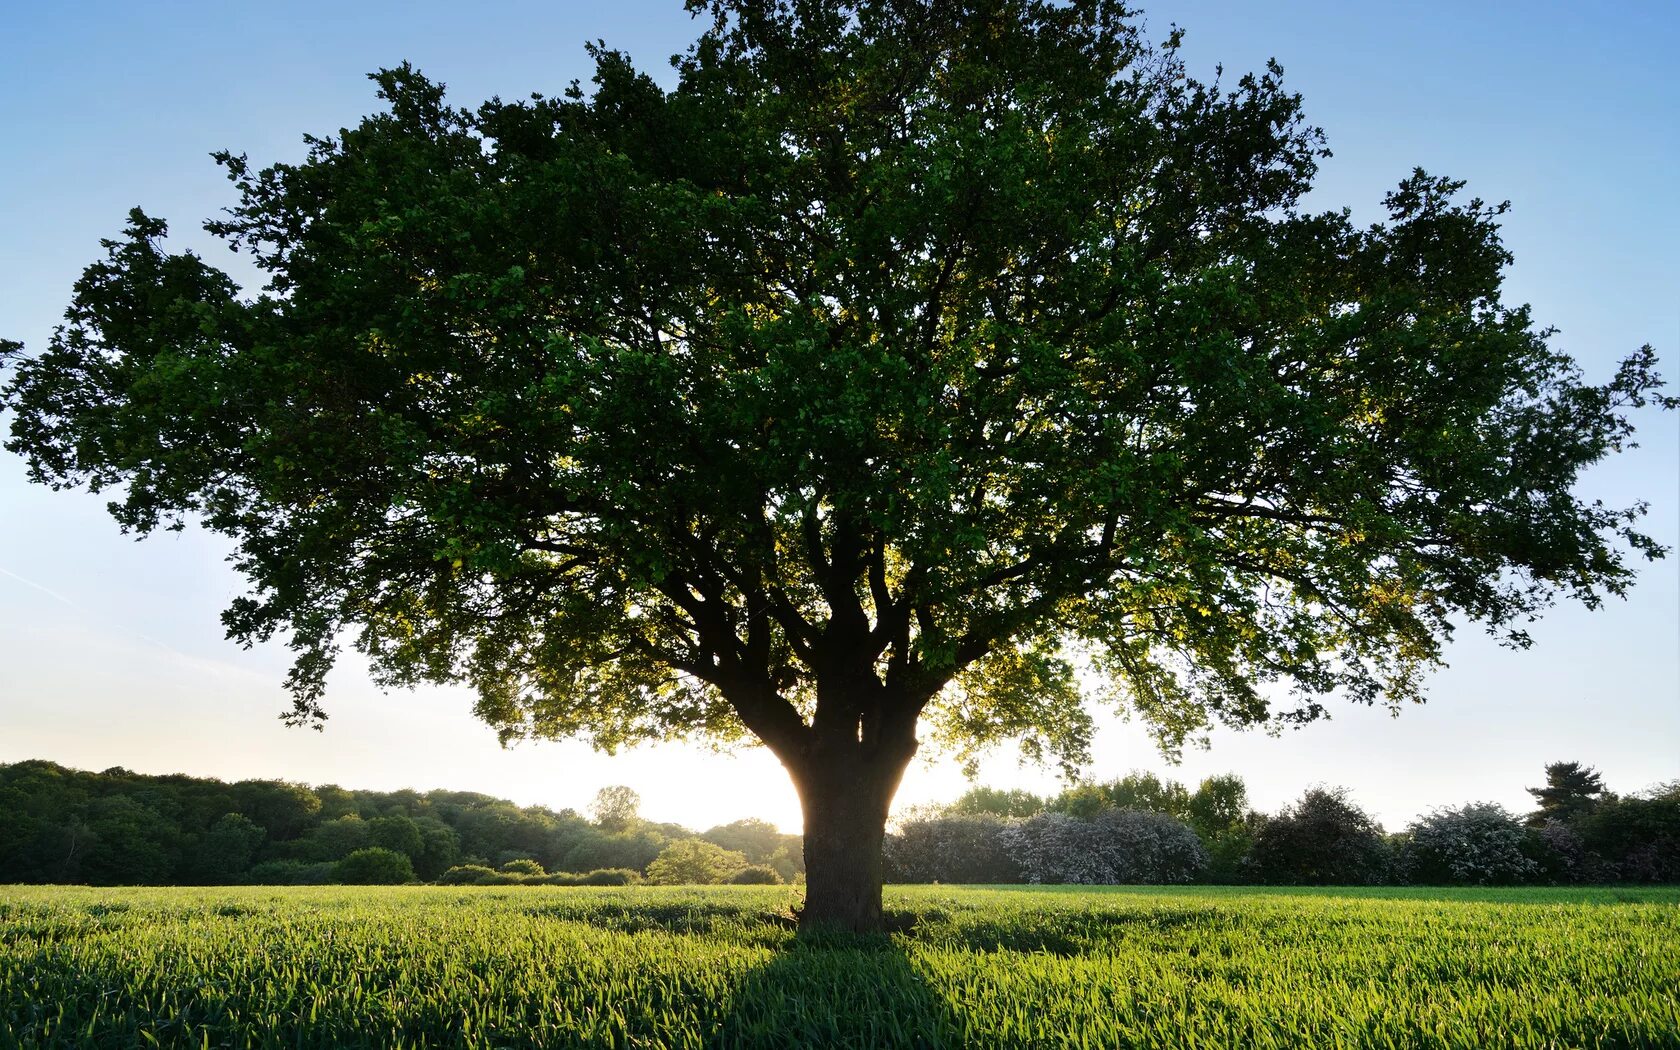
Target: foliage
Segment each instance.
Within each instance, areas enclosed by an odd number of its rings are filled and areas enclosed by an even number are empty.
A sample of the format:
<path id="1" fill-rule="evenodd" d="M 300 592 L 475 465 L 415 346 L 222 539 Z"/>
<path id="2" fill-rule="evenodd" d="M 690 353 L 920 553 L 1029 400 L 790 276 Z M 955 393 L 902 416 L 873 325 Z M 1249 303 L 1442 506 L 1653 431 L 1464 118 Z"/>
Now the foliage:
<path id="1" fill-rule="evenodd" d="M 591 815 L 599 827 L 610 833 L 624 832 L 635 826 L 639 820 L 640 795 L 631 788 L 621 785 L 612 785 L 599 790 L 590 808 Z"/>
<path id="2" fill-rule="evenodd" d="M 382 846 L 408 855 L 419 879 L 435 879 L 459 863 L 532 858 L 549 870 L 642 869 L 673 839 L 693 835 L 688 829 L 639 821 L 633 832 L 607 833 L 573 812 L 527 807 L 469 792 L 379 792 L 256 781 L 233 783 L 181 776 L 145 776 L 118 769 L 92 774 L 40 761 L 0 765 L 0 882 L 247 882 L 257 877 L 251 868 L 289 861 L 292 866 L 264 867 L 261 882 L 297 882 L 303 868 L 336 861 L 367 846 Z M 798 871 L 797 836 L 779 836 L 778 845 L 794 844 L 792 853 L 773 849 L 753 861 L 778 864 L 789 878 Z M 330 881 L 313 868 L 305 881 Z"/>
<path id="3" fill-rule="evenodd" d="M 1191 828 L 1168 816 L 1140 810 L 1106 810 L 1087 821 L 1058 812 L 1048 812 L 1006 828 L 1001 837 L 1005 847 L 1017 862 L 1026 882 L 1035 883 L 1118 884 L 1164 884 L 1188 882 L 1200 876 L 1208 863 L 1208 854 Z"/>
<path id="4" fill-rule="evenodd" d="M 987 814 L 998 817 L 1013 818 L 1030 817 L 1044 810 L 1047 800 L 1022 789 L 999 789 L 978 785 L 967 791 L 954 802 L 942 808 L 943 813 L 950 815 L 974 815 Z"/>
<path id="5" fill-rule="evenodd" d="M 1545 787 L 1525 789 L 1537 800 L 1538 808 L 1529 818 L 1529 823 L 1537 827 L 1554 820 L 1567 824 L 1573 823 L 1590 813 L 1606 793 L 1600 774 L 1594 769 L 1577 762 L 1556 762 L 1546 765 L 1546 783 Z"/>
<path id="6" fill-rule="evenodd" d="M 581 870 L 622 867 L 643 870 L 672 840 L 692 835 L 687 829 L 678 829 L 674 835 L 648 826 L 640 826 L 633 830 L 621 833 L 604 833 L 591 829 L 577 836 L 552 867 L 568 870 Z"/>
<path id="7" fill-rule="evenodd" d="M 1645 793 L 1602 801 L 1576 824 L 1582 843 L 1620 879 L 1631 882 L 1680 882 L 1680 781 L 1656 787 Z"/>
<path id="8" fill-rule="evenodd" d="M 1572 828 L 1558 821 L 1548 821 L 1534 832 L 1529 851 L 1542 881 L 1552 884 L 1579 884 L 1603 881 L 1607 868 L 1597 856 L 1589 852 L 1579 834 Z"/>
<path id="9" fill-rule="evenodd" d="M 380 847 L 367 847 L 353 852 L 336 863 L 336 881 L 353 885 L 389 885 L 410 883 L 416 879 L 412 864 L 407 855 Z"/>
<path id="10" fill-rule="evenodd" d="M 767 865 L 750 864 L 733 873 L 724 880 L 727 884 L 738 885 L 779 885 L 785 881 L 777 870 Z"/>
<path id="11" fill-rule="evenodd" d="M 500 866 L 500 871 L 505 873 L 532 876 L 539 876 L 547 874 L 542 865 L 533 859 L 522 858 L 509 861 Z"/>
<path id="12" fill-rule="evenodd" d="M 264 830 L 248 817 L 238 813 L 226 813 L 206 831 L 195 853 L 194 867 L 199 880 L 211 884 L 236 882 L 238 876 L 248 869 L 265 835 Z"/>
<path id="13" fill-rule="evenodd" d="M 578 885 L 600 887 L 629 886 L 645 881 L 643 876 L 640 872 L 630 869 L 616 868 L 614 869 L 600 869 L 584 873 L 578 879 Z"/>
<path id="14" fill-rule="evenodd" d="M 1309 789 L 1297 803 L 1264 821 L 1256 831 L 1248 861 L 1257 880 L 1274 884 L 1327 885 L 1333 884 L 1356 885 L 1378 883 L 1389 877 L 1389 854 L 1381 827 L 1370 816 L 1351 802 L 1343 789 Z"/>
<path id="15" fill-rule="evenodd" d="M 665 848 L 647 868 L 647 882 L 656 885 L 708 885 L 722 883 L 736 872 L 747 866 L 746 858 L 740 853 L 723 849 L 702 839 L 692 838 L 677 841 Z"/>
<path id="16" fill-rule="evenodd" d="M 970 814 L 952 813 L 906 821 L 884 841 L 883 856 L 887 882 L 934 882 L 980 884 L 1021 882 L 1021 871 L 1002 835 L 1010 825 L 998 816 L 983 812 Z"/>
<path id="17" fill-rule="evenodd" d="M 800 836 L 782 833 L 774 825 L 762 820 L 748 818 L 727 824 L 716 826 L 702 833 L 700 837 L 725 849 L 742 853 L 751 864 L 768 866 L 775 870 L 783 881 L 791 881 L 804 870 L 803 855 Z"/>
<path id="18" fill-rule="evenodd" d="M 301 849 L 310 860 L 338 860 L 371 845 L 369 822 L 356 813 L 350 813 L 318 824 L 302 842 Z"/>
<path id="19" fill-rule="evenodd" d="M 405 814 L 398 813 L 373 818 L 367 822 L 367 842 L 372 845 L 400 853 L 410 858 L 411 862 L 419 859 L 425 854 L 425 845 L 419 825 Z"/>
<path id="20" fill-rule="evenodd" d="M 889 888 L 888 905 L 905 921 L 887 949 L 796 947 L 785 917 L 790 892 L 780 887 L 579 890 L 534 887 L 504 890 L 346 888 L 97 890 L 17 886 L 0 891 L 7 935 L 0 939 L 0 1044 L 83 1050 L 245 1045 L 347 1050 L 410 1046 L 529 1050 L 541 1047 L 929 1048 L 1210 1046 L 1279 1050 L 1307 1047 L 1659 1048 L 1680 1045 L 1673 990 L 1680 985 L 1680 890 L 1293 891 Z"/>
<path id="21" fill-rule="evenodd" d="M 1183 785 L 1170 779 L 1164 780 L 1151 772 L 1133 772 L 1122 778 L 1105 783 L 1085 783 L 1074 785 L 1047 803 L 1047 809 L 1086 819 L 1093 819 L 1106 810 L 1127 809 L 1151 812 L 1181 819 L 1188 814 L 1189 795 Z"/>
<path id="22" fill-rule="evenodd" d="M 336 863 L 330 862 L 307 863 L 295 860 L 271 860 L 258 863 L 245 872 L 241 881 L 255 885 L 323 885 L 338 882 L 338 868 Z"/>
<path id="23" fill-rule="evenodd" d="M 1246 786 L 1241 777 L 1234 774 L 1223 774 L 1205 778 L 1186 802 L 1183 817 L 1205 840 L 1235 831 L 1247 822 L 1251 814 Z"/>
<path id="24" fill-rule="evenodd" d="M 482 865 L 469 865 L 453 866 L 440 875 L 436 881 L 438 885 L 452 886 L 461 885 L 488 884 L 484 881 L 493 878 L 499 873 L 495 869 Z"/>
<path id="25" fill-rule="evenodd" d="M 421 852 L 413 858 L 417 874 L 423 879 L 435 878 L 456 862 L 460 855 L 461 838 L 456 830 L 435 816 L 422 816 L 414 822 L 421 836 Z"/>
<path id="26" fill-rule="evenodd" d="M 1249 861 L 1256 834 L 1265 817 L 1253 813 L 1248 820 L 1231 828 L 1208 835 L 1198 832 L 1208 853 L 1208 863 L 1203 881 L 1219 885 L 1237 885 L 1255 881 L 1255 872 Z"/>
<path id="27" fill-rule="evenodd" d="M 386 685 L 464 681 L 503 737 L 585 737 L 604 749 L 674 735 L 763 740 L 793 772 L 816 820 L 883 820 L 919 733 L 964 755 L 1004 739 L 1072 768 L 1087 758 L 1093 721 L 1081 689 L 1128 708 L 1171 750 L 1217 726 L 1286 725 L 1319 718 L 1329 695 L 1397 707 L 1415 699 L 1458 618 L 1525 645 L 1522 624 L 1561 595 L 1594 605 L 1631 584 L 1630 560 L 1660 553 L 1630 509 L 1577 499 L 1580 472 L 1627 446 L 1631 410 L 1661 397 L 1649 346 L 1596 387 L 1503 292 L 1502 206 L 1463 196 L 1461 183 L 1415 171 L 1383 199 L 1384 222 L 1302 210 L 1326 148 L 1275 64 L 1228 84 L 1189 77 L 1175 32 L 1156 44 L 1120 3 L 691 0 L 703 28 L 666 87 L 601 45 L 591 89 L 460 108 L 410 65 L 374 73 L 381 111 L 310 143 L 304 159 L 263 167 L 222 152 L 236 201 L 205 229 L 254 261 L 268 283 L 247 291 L 201 256 L 168 250 L 166 222 L 138 210 L 76 284 L 64 325 L 31 356 L 7 343 L 15 367 L 0 396 L 33 481 L 112 492 L 115 519 L 141 535 L 194 520 L 229 538 L 250 588 L 224 615 L 236 640 L 290 639 L 295 720 L 320 720 L 327 672 L 348 637 Z M 842 846 L 818 863 L 812 846 L 871 840 L 857 828 L 831 828 L 806 843 L 814 881 L 846 901 L 873 869 Z M 166 869 L 172 845 L 136 841 L 127 854 Z"/>
<path id="28" fill-rule="evenodd" d="M 1408 882 L 1437 885 L 1512 885 L 1529 881 L 1537 872 L 1538 864 L 1524 851 L 1528 836 L 1522 821 L 1495 803 L 1471 803 L 1460 807 L 1437 810 L 1410 825 L 1403 861 Z"/>

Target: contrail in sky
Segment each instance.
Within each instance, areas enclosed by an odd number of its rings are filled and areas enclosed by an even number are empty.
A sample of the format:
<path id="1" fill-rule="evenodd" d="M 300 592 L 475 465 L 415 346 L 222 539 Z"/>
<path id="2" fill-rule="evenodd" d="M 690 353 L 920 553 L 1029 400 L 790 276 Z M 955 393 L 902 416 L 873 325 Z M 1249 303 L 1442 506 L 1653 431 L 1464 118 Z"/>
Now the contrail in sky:
<path id="1" fill-rule="evenodd" d="M 102 617 L 111 626 L 142 641 L 158 648 L 178 659 L 199 667 L 208 667 L 219 673 L 251 674 L 241 668 L 230 667 L 216 660 L 193 656 L 149 635 L 107 617 Z M 86 616 L 96 616 L 93 611 L 44 585 L 0 566 L 0 574 L 41 592 Z"/>
<path id="2" fill-rule="evenodd" d="M 21 583 L 44 593 L 56 600 L 72 608 L 85 612 L 82 606 L 61 594 L 45 586 L 0 566 L 0 573 Z"/>

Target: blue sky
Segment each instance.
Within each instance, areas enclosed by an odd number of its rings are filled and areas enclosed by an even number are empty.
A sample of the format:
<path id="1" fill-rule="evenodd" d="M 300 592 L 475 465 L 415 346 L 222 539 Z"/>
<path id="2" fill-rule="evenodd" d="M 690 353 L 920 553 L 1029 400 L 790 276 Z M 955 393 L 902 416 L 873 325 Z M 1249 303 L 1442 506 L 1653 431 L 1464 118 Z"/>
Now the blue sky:
<path id="1" fill-rule="evenodd" d="M 1376 220 L 1381 194 L 1415 166 L 1463 179 L 1486 200 L 1510 199 L 1508 302 L 1527 302 L 1596 381 L 1642 342 L 1657 346 L 1665 373 L 1680 380 L 1680 213 L 1674 188 L 1680 156 L 1680 4 L 1654 0 L 1610 6 L 1549 3 L 1159 3 L 1144 9 L 1155 36 L 1183 25 L 1189 60 L 1204 75 L 1219 61 L 1233 77 L 1275 56 L 1333 148 L 1309 204 Z M 366 72 L 408 59 L 447 84 L 456 103 L 558 90 L 589 73 L 582 42 L 601 38 L 655 72 L 694 35 L 678 0 L 622 0 L 616 4 L 16 4 L 0 13 L 8 57 L 0 75 L 0 334 L 40 348 L 67 301 L 70 285 L 136 203 L 173 223 L 177 243 L 219 255 L 196 225 L 232 200 L 208 152 L 228 147 L 260 162 L 297 158 L 303 132 L 334 132 L 375 105 Z M 241 584 L 224 564 L 225 542 L 191 530 L 135 543 L 105 517 L 101 498 L 29 487 L 17 456 L 0 455 L 0 763 L 35 756 L 90 768 L 285 778 L 362 787 L 472 788 L 532 802 L 581 807 L 601 784 L 627 782 L 642 792 L 648 815 L 700 825 L 758 814 L 797 829 L 797 802 L 779 767 L 762 751 L 720 757 L 696 748 L 660 747 L 609 758 L 568 743 L 500 750 L 459 689 L 381 695 L 352 661 L 333 677 L 324 735 L 281 726 L 283 650 L 242 650 L 223 639 L 217 615 Z M 1107 720 L 1098 738 L 1096 777 L 1147 767 L 1189 780 L 1226 769 L 1244 775 L 1258 804 L 1274 809 L 1313 783 L 1342 784 L 1393 829 L 1430 807 L 1486 798 L 1519 809 L 1547 760 L 1594 763 L 1622 791 L 1680 776 L 1680 578 L 1674 557 L 1646 568 L 1631 598 L 1594 613 L 1561 606 L 1536 626 L 1532 650 L 1510 653 L 1466 628 L 1423 706 L 1400 714 L 1337 706 L 1333 720 L 1279 736 L 1225 734 L 1169 769 L 1135 726 Z M 1615 504 L 1650 501 L 1646 529 L 1670 546 L 1680 543 L 1680 414 L 1643 414 L 1640 449 L 1591 472 L 1582 491 Z M 899 804 L 953 797 L 965 785 L 948 761 L 913 768 Z M 985 781 L 1045 789 L 1053 782 L 1001 755 L 986 766 Z"/>

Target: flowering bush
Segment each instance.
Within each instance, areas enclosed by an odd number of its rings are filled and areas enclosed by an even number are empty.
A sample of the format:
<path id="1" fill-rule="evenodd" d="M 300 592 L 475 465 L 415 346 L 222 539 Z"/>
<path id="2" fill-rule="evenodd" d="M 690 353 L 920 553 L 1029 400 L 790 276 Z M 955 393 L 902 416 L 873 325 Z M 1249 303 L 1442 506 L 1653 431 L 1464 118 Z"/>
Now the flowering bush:
<path id="1" fill-rule="evenodd" d="M 1470 803 L 1458 808 L 1438 809 L 1410 826 L 1410 840 L 1404 851 L 1404 866 L 1409 880 L 1417 883 L 1475 885 L 1508 885 L 1528 880 L 1538 872 L 1538 865 L 1525 852 L 1526 829 L 1520 820 L 1497 803 Z"/>
<path id="2" fill-rule="evenodd" d="M 1012 883 L 1021 880 L 1021 871 L 1002 838 L 1009 823 L 990 813 L 915 818 L 905 822 L 897 833 L 888 836 L 883 845 L 883 857 L 887 881 L 910 883 Z"/>
<path id="3" fill-rule="evenodd" d="M 1193 831 L 1182 823 L 1160 814 L 1130 810 L 1109 810 L 1088 821 L 1058 813 L 1044 813 L 1007 828 L 1000 838 L 1014 855 L 1026 880 L 1035 883 L 1109 884 L 1130 883 L 1179 883 L 1191 881 L 1207 867 L 1208 854 Z"/>
<path id="4" fill-rule="evenodd" d="M 1113 871 L 1103 854 L 1101 835 L 1095 824 L 1061 813 L 1044 813 L 1008 827 L 1000 838 L 1014 856 L 1026 881 L 1034 883 L 1104 884 L 1112 881 Z"/>
<path id="5" fill-rule="evenodd" d="M 1103 854 L 1113 870 L 1115 883 L 1174 884 L 1191 882 L 1208 867 L 1210 857 L 1197 834 L 1184 823 L 1159 813 L 1121 809 L 1102 813 L 1095 822 L 1101 832 Z"/>

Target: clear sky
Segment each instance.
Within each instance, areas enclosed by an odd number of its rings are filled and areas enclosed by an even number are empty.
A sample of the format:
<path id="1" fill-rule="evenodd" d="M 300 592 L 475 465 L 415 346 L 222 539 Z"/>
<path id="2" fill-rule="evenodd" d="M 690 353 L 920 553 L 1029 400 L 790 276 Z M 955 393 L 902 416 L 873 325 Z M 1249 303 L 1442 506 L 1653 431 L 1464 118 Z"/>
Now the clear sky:
<path id="1" fill-rule="evenodd" d="M 1230 1 L 1145 6 L 1154 35 L 1181 24 L 1196 71 L 1241 74 L 1275 55 L 1333 149 L 1310 204 L 1375 220 L 1381 194 L 1417 165 L 1462 179 L 1487 200 L 1511 199 L 1509 302 L 1529 302 L 1595 382 L 1642 342 L 1656 345 L 1669 377 L 1680 380 L 1680 76 L 1680 6 L 1668 0 L 1617 3 L 1266 3 Z M 678 0 L 462 4 L 431 2 L 231 4 L 219 2 L 10 4 L 0 14 L 7 61 L 0 68 L 0 334 L 41 348 L 81 271 L 136 203 L 173 223 L 176 240 L 222 260 L 197 225 L 233 199 L 208 152 L 227 147 L 263 162 L 299 157 L 303 132 L 333 132 L 374 107 L 366 72 L 407 59 L 448 84 L 457 104 L 559 90 L 589 73 L 582 42 L 601 38 L 656 73 L 695 33 Z M 778 765 L 762 750 L 722 756 L 671 745 L 606 758 L 573 743 L 500 748 L 459 689 L 382 695 L 350 660 L 332 678 L 325 734 L 282 727 L 284 650 L 243 650 L 223 639 L 217 614 L 241 589 L 220 539 L 192 531 L 133 543 L 104 515 L 102 498 L 29 487 L 19 458 L 0 454 L 0 763 L 38 756 L 81 767 L 334 782 L 353 787 L 471 788 L 531 803 L 581 807 L 605 783 L 634 785 L 649 816 L 701 826 L 756 814 L 797 830 L 798 802 Z M 1258 806 L 1275 809 L 1314 783 L 1343 784 L 1393 830 L 1431 807 L 1487 798 L 1520 809 L 1548 760 L 1595 763 L 1620 791 L 1680 777 L 1680 581 L 1673 558 L 1646 568 L 1631 598 L 1594 613 L 1562 606 L 1536 626 L 1531 651 L 1510 652 L 1465 629 L 1424 706 L 1400 715 L 1336 705 L 1333 719 L 1279 737 L 1225 733 L 1172 769 L 1135 726 L 1105 720 L 1091 774 L 1104 779 L 1144 767 L 1192 781 L 1227 769 L 1244 775 Z M 1680 413 L 1641 415 L 1642 448 L 1592 472 L 1583 491 L 1617 505 L 1648 500 L 1647 530 L 1672 547 L 1680 538 Z M 910 770 L 899 806 L 954 797 L 965 785 L 950 762 L 928 761 Z M 1000 754 L 983 772 L 992 785 L 1054 788 L 1053 779 Z"/>

